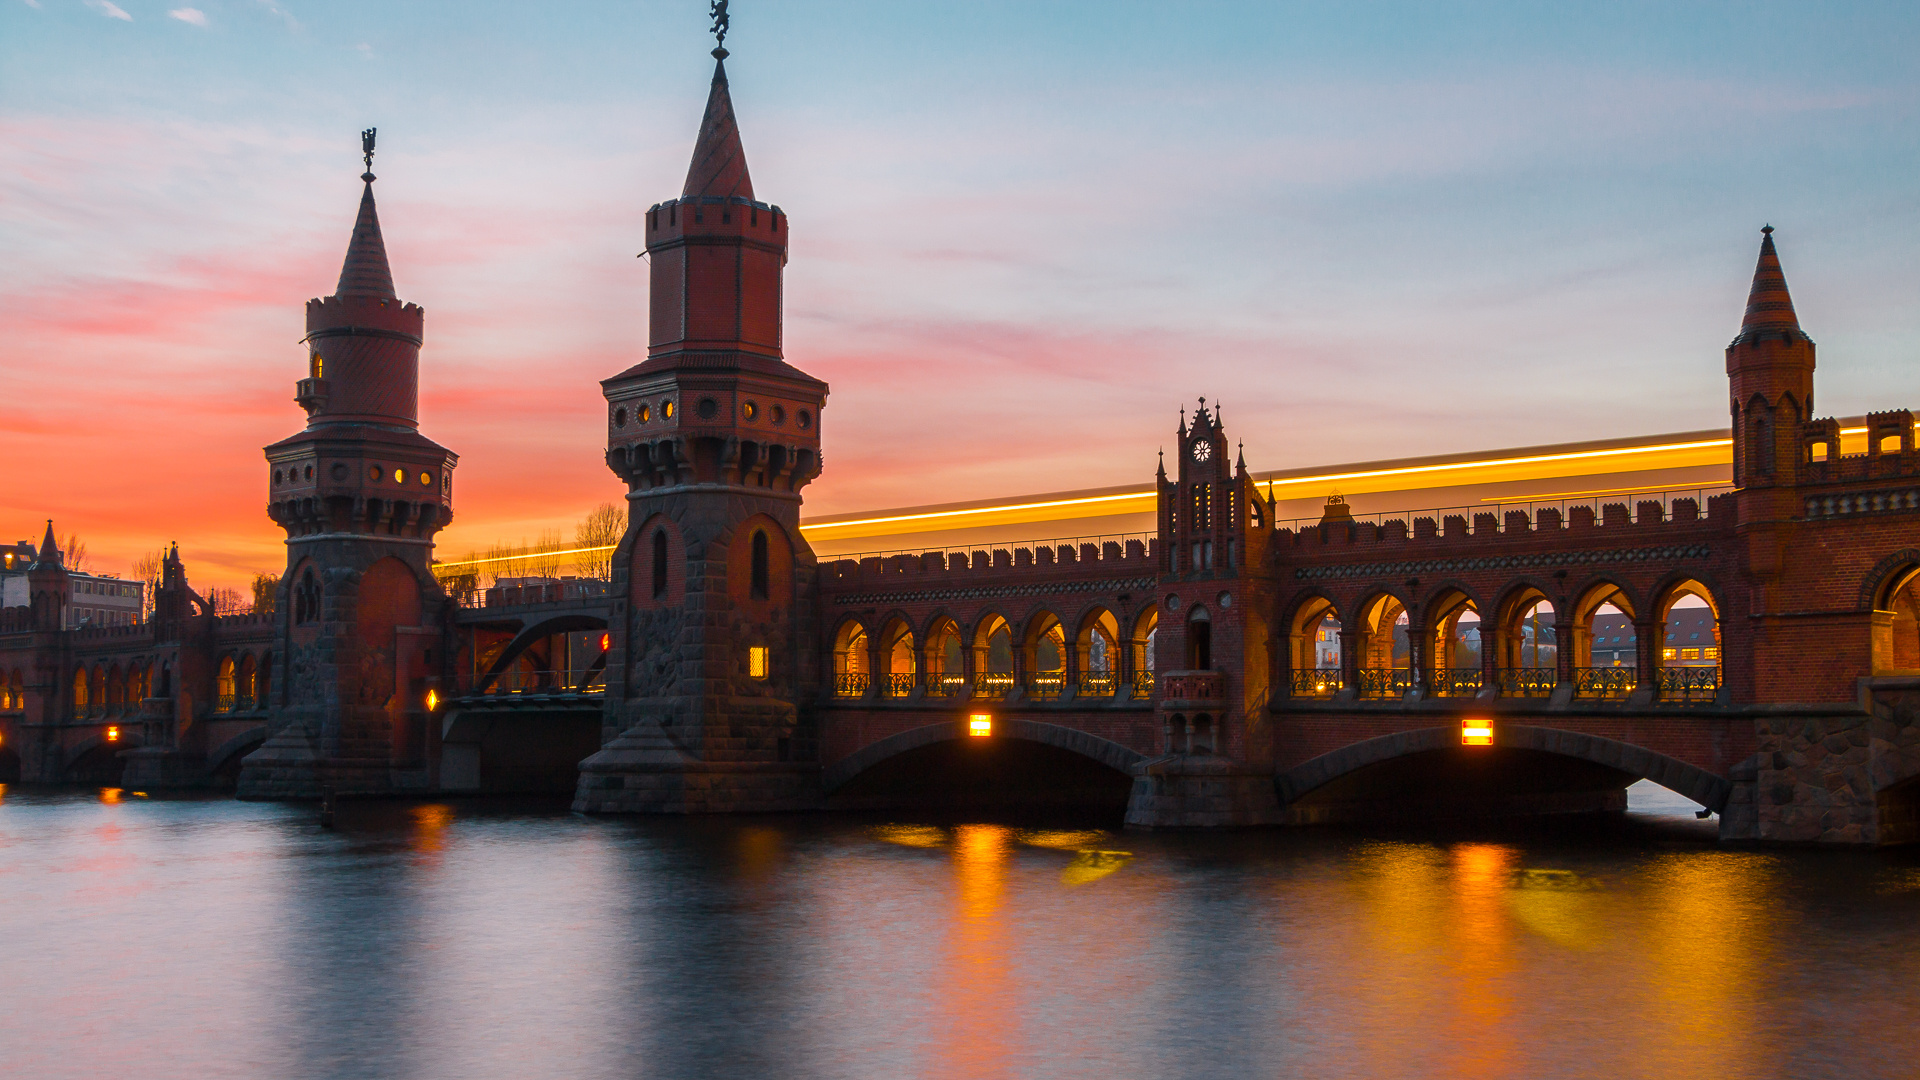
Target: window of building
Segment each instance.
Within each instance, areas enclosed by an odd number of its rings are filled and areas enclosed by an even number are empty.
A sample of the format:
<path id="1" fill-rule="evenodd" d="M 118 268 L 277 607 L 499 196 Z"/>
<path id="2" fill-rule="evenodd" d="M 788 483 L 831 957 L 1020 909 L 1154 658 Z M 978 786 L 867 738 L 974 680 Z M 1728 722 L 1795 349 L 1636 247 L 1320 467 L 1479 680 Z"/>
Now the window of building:
<path id="1" fill-rule="evenodd" d="M 1715 660 L 1719 659 L 1719 647 L 1709 647 L 1703 648 L 1703 655 L 1705 659 Z"/>
<path id="2" fill-rule="evenodd" d="M 656 530 L 652 538 L 651 594 L 653 598 L 658 599 L 665 596 L 667 588 L 667 572 L 668 542 L 664 530 Z"/>
<path id="3" fill-rule="evenodd" d="M 1672 648 L 1664 648 L 1662 651 L 1662 657 L 1666 660 L 1671 660 L 1676 658 L 1676 649 Z"/>
<path id="4" fill-rule="evenodd" d="M 1696 660 L 1700 659 L 1701 650 L 1697 648 L 1685 648 L 1680 651 L 1680 658 L 1684 660 Z"/>
<path id="5" fill-rule="evenodd" d="M 750 596 L 754 599 L 766 599 L 768 595 L 768 542 L 765 532 L 756 530 L 752 540 Z"/>
<path id="6" fill-rule="evenodd" d="M 749 674 L 752 679 L 763 680 L 769 677 L 769 649 L 764 646 L 751 646 L 749 650 Z"/>

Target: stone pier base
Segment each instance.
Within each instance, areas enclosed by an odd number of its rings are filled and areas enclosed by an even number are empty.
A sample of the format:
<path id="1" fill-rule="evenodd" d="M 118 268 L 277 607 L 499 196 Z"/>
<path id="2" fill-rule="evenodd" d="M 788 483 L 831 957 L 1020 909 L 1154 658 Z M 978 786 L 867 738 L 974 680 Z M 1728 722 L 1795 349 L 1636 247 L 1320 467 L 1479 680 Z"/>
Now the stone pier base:
<path id="1" fill-rule="evenodd" d="M 1137 768 L 1125 820 L 1127 826 L 1153 828 L 1226 828 L 1276 824 L 1284 820 L 1272 773 L 1250 770 L 1227 759 L 1209 755 L 1173 755 L 1143 762 Z"/>
<path id="2" fill-rule="evenodd" d="M 213 780 L 207 773 L 205 759 L 199 755 L 158 747 L 141 747 L 123 754 L 125 765 L 120 784 L 128 789 L 145 790 L 187 790 L 213 787 Z"/>
<path id="3" fill-rule="evenodd" d="M 271 736 L 242 762 L 235 795 L 242 800 L 273 801 L 317 801 L 328 787 L 338 796 L 396 795 L 424 794 L 431 791 L 429 771 L 424 767 L 398 767 L 388 758 L 327 757 L 319 752 L 303 725 L 293 723 Z"/>
<path id="4" fill-rule="evenodd" d="M 573 810 L 599 814 L 675 814 L 780 812 L 815 809 L 821 805 L 818 767 L 807 763 L 705 762 L 685 753 L 655 722 L 642 720 L 582 762 Z"/>

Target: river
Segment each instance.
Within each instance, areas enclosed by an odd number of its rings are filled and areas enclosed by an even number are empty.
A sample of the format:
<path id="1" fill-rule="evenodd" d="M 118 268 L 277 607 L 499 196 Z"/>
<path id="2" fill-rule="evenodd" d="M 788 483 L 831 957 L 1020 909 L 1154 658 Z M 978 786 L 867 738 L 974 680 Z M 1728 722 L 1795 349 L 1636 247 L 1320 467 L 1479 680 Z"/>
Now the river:
<path id="1" fill-rule="evenodd" d="M 587 819 L 548 802 L 344 803 L 336 829 L 320 828 L 314 807 L 143 797 L 127 791 L 22 791 L 0 792 L 0 1074 L 33 1078 L 932 1077 L 1609 1077 L 1912 1077 L 1920 1074 L 1920 852 L 1723 851 L 1677 801 L 1637 796 L 1625 820 L 1416 830 L 1276 830 L 1219 835 L 1122 832 L 1106 821 L 949 820 L 832 815 L 693 819 Z"/>

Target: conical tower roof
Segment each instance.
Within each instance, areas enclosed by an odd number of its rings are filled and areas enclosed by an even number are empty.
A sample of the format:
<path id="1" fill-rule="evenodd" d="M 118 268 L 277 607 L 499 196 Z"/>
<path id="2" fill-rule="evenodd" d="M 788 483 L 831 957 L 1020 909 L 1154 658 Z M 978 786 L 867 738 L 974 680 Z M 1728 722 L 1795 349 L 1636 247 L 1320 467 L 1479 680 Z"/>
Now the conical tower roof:
<path id="1" fill-rule="evenodd" d="M 52 520 L 48 519 L 44 536 L 30 569 L 63 566 L 62 556 L 57 544 Z"/>
<path id="2" fill-rule="evenodd" d="M 373 176 L 368 172 L 362 178 L 366 182 L 356 221 L 335 295 L 395 298 L 396 292 L 388 262 L 371 187 Z"/>
<path id="3" fill-rule="evenodd" d="M 700 196 L 753 199 L 753 190 L 730 96 L 723 58 L 718 58 L 700 131 L 683 191 L 683 199 Z"/>
<path id="4" fill-rule="evenodd" d="M 1736 345 L 1760 340 L 1770 335 L 1783 334 L 1794 340 L 1808 340 L 1800 328 L 1772 237 L 1773 228 L 1769 225 L 1763 228 L 1763 239 L 1740 332 L 1732 343 Z"/>

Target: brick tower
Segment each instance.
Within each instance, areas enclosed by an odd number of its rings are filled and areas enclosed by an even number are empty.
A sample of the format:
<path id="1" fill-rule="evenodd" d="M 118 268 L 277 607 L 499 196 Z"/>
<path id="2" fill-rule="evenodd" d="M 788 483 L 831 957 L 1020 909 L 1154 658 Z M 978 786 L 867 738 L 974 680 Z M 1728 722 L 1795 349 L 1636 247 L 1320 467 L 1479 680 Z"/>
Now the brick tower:
<path id="1" fill-rule="evenodd" d="M 718 48 L 710 94 L 682 196 L 653 206 L 646 215 L 646 248 L 652 270 L 648 359 L 605 381 L 609 466 L 628 486 L 628 527 L 615 557 L 603 749 L 583 763 L 575 809 L 597 812 L 685 812 L 774 809 L 806 805 L 812 800 L 814 738 L 800 716 L 816 674 L 813 604 L 817 561 L 797 528 L 802 488 L 820 472 L 820 417 L 828 387 L 782 360 L 782 276 L 787 254 L 787 217 L 778 207 L 755 200 L 728 88 L 724 48 Z"/>
<path id="2" fill-rule="evenodd" d="M 1210 412 L 1203 397 L 1190 425 L 1183 414 L 1177 436 L 1175 477 L 1169 480 L 1163 463 L 1157 479 L 1160 549 L 1166 553 L 1160 577 L 1161 607 L 1156 635 L 1156 714 L 1162 730 L 1162 756 L 1147 762 L 1136 781 L 1125 820 L 1139 826 L 1222 826 L 1277 822 L 1280 812 L 1272 780 L 1270 730 L 1265 711 L 1269 673 L 1263 612 L 1269 609 L 1271 590 L 1258 571 L 1265 558 L 1266 510 L 1241 455 L 1232 460 L 1217 406 Z"/>
<path id="3" fill-rule="evenodd" d="M 1770 487 L 1793 482 L 1801 424 L 1812 418 L 1815 344 L 1800 328 L 1774 244 L 1771 225 L 1766 227 L 1741 329 L 1726 350 L 1726 369 L 1730 383 L 1731 426 L 1734 442 L 1734 481 L 1740 487 Z"/>
<path id="4" fill-rule="evenodd" d="M 298 381 L 295 400 L 309 413 L 304 431 L 266 448 L 270 517 L 287 532 L 288 560 L 278 595 L 279 626 L 269 740 L 243 764 L 239 788 L 242 797 L 313 797 L 326 785 L 344 792 L 407 790 L 428 786 L 426 685 L 445 663 L 442 626 L 448 600 L 430 572 L 434 536 L 451 518 L 451 474 L 458 458 L 418 432 L 418 353 L 422 343 L 423 310 L 397 298 L 377 217 L 370 170 L 373 132 L 363 134 L 368 166 L 359 211 L 335 294 L 306 303 L 307 376 Z"/>

